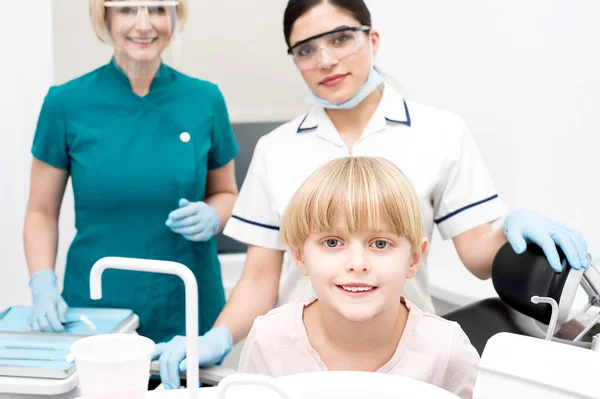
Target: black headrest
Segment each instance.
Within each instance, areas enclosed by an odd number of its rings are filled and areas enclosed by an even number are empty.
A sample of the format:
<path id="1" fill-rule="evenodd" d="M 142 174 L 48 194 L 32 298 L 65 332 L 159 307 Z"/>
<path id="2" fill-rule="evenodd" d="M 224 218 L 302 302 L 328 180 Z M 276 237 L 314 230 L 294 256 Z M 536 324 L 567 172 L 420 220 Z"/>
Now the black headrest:
<path id="1" fill-rule="evenodd" d="M 551 268 L 544 253 L 540 247 L 534 244 L 528 244 L 527 250 L 521 255 L 516 254 L 508 242 L 500 249 L 495 257 L 492 268 L 492 279 L 495 290 L 503 301 L 514 309 L 543 323 L 549 324 L 551 316 L 551 306 L 547 304 L 535 304 L 531 302 L 531 296 L 551 297 L 559 303 L 568 277 L 571 270 L 562 251 L 557 247 L 562 266 L 562 272 L 558 273 Z"/>

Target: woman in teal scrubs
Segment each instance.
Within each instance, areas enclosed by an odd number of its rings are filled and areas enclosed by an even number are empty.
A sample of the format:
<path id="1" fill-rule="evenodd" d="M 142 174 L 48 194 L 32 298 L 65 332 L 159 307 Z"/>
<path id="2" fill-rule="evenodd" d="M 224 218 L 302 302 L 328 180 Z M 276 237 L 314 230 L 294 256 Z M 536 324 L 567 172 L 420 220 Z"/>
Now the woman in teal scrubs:
<path id="1" fill-rule="evenodd" d="M 50 88 L 42 108 L 32 149 L 31 189 L 25 224 L 25 247 L 33 299 L 30 328 L 40 331 L 62 331 L 68 306 L 122 308 L 132 309 L 140 318 L 139 333 L 159 343 L 185 332 L 183 284 L 176 276 L 111 270 L 104 273 L 103 287 L 106 292 L 101 301 L 91 301 L 89 293 L 89 272 L 95 261 L 107 256 L 153 259 L 180 262 L 192 270 L 199 284 L 199 328 L 201 332 L 209 331 L 225 302 L 215 236 L 230 216 L 237 193 L 233 161 L 239 150 L 233 134 L 223 96 L 214 84 L 189 77 L 163 64 L 161 55 L 187 14 L 187 0 L 165 1 L 165 6 L 117 1 L 90 0 L 91 20 L 97 35 L 115 48 L 114 57 L 108 64 L 63 85 Z M 58 237 L 58 216 L 66 184 L 70 176 L 73 186 L 77 234 L 68 252 L 62 298 L 58 291 L 54 270 Z"/>

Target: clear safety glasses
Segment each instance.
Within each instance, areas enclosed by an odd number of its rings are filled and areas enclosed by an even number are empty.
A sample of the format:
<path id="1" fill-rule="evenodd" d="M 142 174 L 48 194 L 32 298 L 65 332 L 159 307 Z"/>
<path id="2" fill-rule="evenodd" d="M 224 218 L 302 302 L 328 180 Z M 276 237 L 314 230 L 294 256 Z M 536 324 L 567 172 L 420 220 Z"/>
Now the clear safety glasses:
<path id="1" fill-rule="evenodd" d="M 297 67 L 302 71 L 314 69 L 318 68 L 322 63 L 322 54 L 324 50 L 333 58 L 339 61 L 359 51 L 365 43 L 365 36 L 362 32 L 369 32 L 371 28 L 368 26 L 360 26 L 356 27 L 343 27 L 313 36 L 309 38 L 296 43 L 288 49 L 288 54 L 292 56 Z"/>
<path id="2" fill-rule="evenodd" d="M 175 31 L 177 23 L 177 11 L 178 1 L 124 1 L 114 0 L 112 1 L 105 1 L 104 5 L 107 9 L 107 22 L 108 26 L 114 26 L 118 25 L 121 29 L 132 29 L 136 28 L 143 30 L 157 29 L 161 30 L 168 29 L 170 33 Z"/>

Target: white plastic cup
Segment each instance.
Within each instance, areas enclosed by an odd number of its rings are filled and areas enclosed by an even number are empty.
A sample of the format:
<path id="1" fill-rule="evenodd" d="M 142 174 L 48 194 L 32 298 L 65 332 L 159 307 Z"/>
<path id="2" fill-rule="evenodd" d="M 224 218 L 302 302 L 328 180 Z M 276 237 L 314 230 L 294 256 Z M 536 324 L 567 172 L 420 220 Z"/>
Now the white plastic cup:
<path id="1" fill-rule="evenodd" d="M 146 337 L 130 334 L 109 334 L 86 337 L 76 342 L 71 348 L 71 352 L 75 359 L 79 377 L 79 387 L 84 399 L 143 399 L 146 395 L 150 373 L 151 357 L 155 347 L 154 342 Z"/>

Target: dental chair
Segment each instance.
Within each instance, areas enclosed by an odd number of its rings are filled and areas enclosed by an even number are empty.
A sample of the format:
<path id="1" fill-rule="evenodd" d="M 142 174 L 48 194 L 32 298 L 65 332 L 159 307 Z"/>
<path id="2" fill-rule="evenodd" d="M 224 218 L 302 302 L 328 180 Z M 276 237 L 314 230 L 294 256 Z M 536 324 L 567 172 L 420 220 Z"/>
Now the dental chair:
<path id="1" fill-rule="evenodd" d="M 593 264 L 585 271 L 577 271 L 569 267 L 563 253 L 559 251 L 563 271 L 557 274 L 550 267 L 542 250 L 533 244 L 523 255 L 517 255 L 507 243 L 495 257 L 492 270 L 493 285 L 499 297 L 484 300 L 445 315 L 445 318 L 459 323 L 481 355 L 478 378 L 472 399 L 504 399 L 508 397 L 556 399 L 600 399 L 600 392 L 595 381 L 600 370 L 600 335 L 598 329 L 600 297 L 600 274 Z M 576 293 L 581 286 L 589 299 L 582 311 L 573 317 L 573 310 Z M 589 315 L 589 319 L 584 322 L 577 320 L 582 315 Z"/>
<path id="2" fill-rule="evenodd" d="M 540 247 L 530 244 L 526 252 L 520 255 L 516 254 L 508 242 L 498 252 L 492 265 L 492 282 L 499 297 L 486 299 L 456 310 L 442 317 L 459 323 L 481 356 L 489 339 L 496 334 L 503 332 L 544 339 L 549 329 L 559 332 L 552 340 L 571 345 L 590 348 L 593 334 L 599 332 L 596 325 L 600 319 L 600 315 L 592 320 L 577 336 L 573 338 L 573 331 L 565 331 L 582 328 L 574 321 L 572 326 L 565 327 L 572 311 L 577 290 L 581 286 L 588 297 L 588 303 L 580 314 L 587 312 L 593 306 L 600 306 L 600 274 L 594 265 L 590 265 L 587 271 L 576 271 L 569 266 L 563 253 L 558 249 L 562 265 L 562 273 L 554 273 Z M 552 305 L 547 303 L 534 304 L 531 299 L 533 296 L 552 298 L 558 306 L 556 320 L 552 326 Z M 566 330 L 561 334 L 564 326 Z"/>

